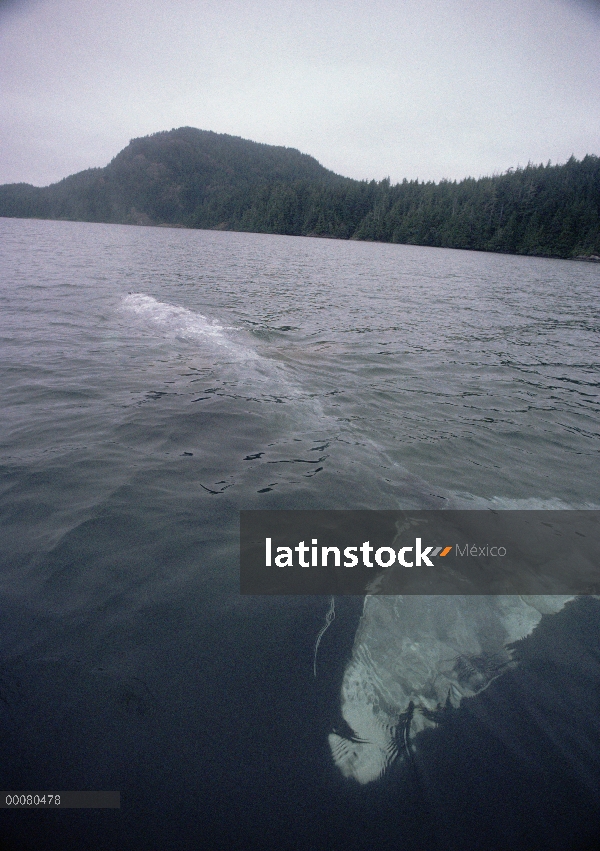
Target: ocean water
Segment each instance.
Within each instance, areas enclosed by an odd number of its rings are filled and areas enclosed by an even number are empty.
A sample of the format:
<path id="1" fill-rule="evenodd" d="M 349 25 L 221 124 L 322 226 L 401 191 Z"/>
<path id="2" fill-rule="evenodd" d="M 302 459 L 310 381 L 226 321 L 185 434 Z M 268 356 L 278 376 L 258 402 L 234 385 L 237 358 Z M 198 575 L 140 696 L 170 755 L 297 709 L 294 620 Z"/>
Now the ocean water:
<path id="1" fill-rule="evenodd" d="M 240 597 L 238 550 L 240 508 L 599 508 L 600 267 L 593 264 L 416 247 L 276 236 L 79 223 L 0 219 L 0 547 L 0 787 L 5 790 L 119 790 L 121 810 L 1 811 L 2 849 L 311 849 L 502 849 L 593 848 L 600 834 L 600 601 L 582 597 L 546 619 L 519 647 L 519 665 L 422 737 L 412 759 L 398 760 L 380 780 L 363 786 L 341 775 L 332 759 L 327 737 L 339 722 L 341 684 L 362 609 L 360 598 L 338 599 L 335 620 L 322 638 L 314 676 L 314 645 L 331 603 L 326 598 Z"/>

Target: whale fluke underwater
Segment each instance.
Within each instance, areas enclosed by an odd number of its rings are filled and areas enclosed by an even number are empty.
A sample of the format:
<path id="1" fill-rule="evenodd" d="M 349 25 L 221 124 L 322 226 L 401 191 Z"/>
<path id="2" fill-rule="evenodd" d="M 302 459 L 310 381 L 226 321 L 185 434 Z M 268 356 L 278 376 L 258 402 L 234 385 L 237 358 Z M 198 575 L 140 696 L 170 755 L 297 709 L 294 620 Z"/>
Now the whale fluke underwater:
<path id="1" fill-rule="evenodd" d="M 531 634 L 543 617 L 558 613 L 574 596 L 443 596 L 416 596 L 367 596 L 355 639 L 351 658 L 345 670 L 341 691 L 341 712 L 343 723 L 327 737 L 333 759 L 343 775 L 364 784 L 380 779 L 401 751 L 409 754 L 415 738 L 423 730 L 436 726 L 445 710 L 458 707 L 463 699 L 478 695 L 503 673 L 516 665 L 513 644 Z"/>

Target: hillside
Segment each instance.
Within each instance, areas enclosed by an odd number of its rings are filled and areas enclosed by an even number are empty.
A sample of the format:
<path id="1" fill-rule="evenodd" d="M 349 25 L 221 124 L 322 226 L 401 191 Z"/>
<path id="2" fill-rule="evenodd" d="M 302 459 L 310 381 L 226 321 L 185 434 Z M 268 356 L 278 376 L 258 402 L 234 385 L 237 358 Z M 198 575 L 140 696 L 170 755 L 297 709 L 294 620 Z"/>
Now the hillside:
<path id="1" fill-rule="evenodd" d="M 211 227 L 237 218 L 247 199 L 261 188 L 274 183 L 293 184 L 302 181 L 317 182 L 337 178 L 313 158 L 293 149 L 265 145 L 230 136 L 186 127 L 133 140 L 104 168 L 90 169 L 71 176 L 51 186 L 41 189 L 22 184 L 0 186 L 0 215 L 18 216 L 138 224 L 182 224 L 189 227 Z"/>
<path id="2" fill-rule="evenodd" d="M 530 165 L 498 176 L 441 183 L 358 181 L 336 175 L 298 150 L 256 143 L 236 137 L 186 127 L 133 140 L 106 167 L 82 171 L 44 189 L 24 184 L 0 185 L 0 216 L 44 218 L 149 225 L 180 225 L 193 228 L 222 229 L 298 235 L 313 235 L 560 257 L 589 257 L 600 254 L 600 158 L 592 155 L 557 166 Z"/>

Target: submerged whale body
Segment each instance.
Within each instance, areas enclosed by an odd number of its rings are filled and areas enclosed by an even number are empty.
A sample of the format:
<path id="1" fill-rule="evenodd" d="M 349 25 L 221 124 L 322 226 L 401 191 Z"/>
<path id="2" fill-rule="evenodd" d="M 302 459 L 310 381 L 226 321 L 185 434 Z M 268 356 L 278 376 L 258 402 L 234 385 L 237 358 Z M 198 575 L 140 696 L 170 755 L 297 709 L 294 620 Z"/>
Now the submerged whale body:
<path id="1" fill-rule="evenodd" d="M 463 698 L 473 697 L 515 664 L 511 645 L 532 633 L 543 616 L 559 612 L 573 596 L 372 596 L 366 597 L 350 660 L 345 671 L 341 693 L 343 728 L 328 735 L 333 760 L 344 775 L 365 784 L 380 778 L 397 755 L 399 749 L 410 747 L 409 737 L 435 725 L 444 709 L 458 706 Z"/>

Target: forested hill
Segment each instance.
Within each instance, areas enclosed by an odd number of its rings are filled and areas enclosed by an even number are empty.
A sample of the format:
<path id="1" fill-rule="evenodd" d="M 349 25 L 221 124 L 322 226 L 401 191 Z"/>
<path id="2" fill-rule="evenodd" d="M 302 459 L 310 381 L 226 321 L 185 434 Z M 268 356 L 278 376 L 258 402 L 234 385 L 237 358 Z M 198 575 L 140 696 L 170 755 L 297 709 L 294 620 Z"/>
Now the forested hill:
<path id="1" fill-rule="evenodd" d="M 408 180 L 393 186 L 389 181 L 358 181 L 336 175 L 309 156 L 292 149 L 261 144 L 235 137 L 189 128 L 182 128 L 134 140 L 105 167 L 81 172 L 43 189 L 25 184 L 0 185 L 0 216 L 45 218 L 135 224 L 162 225 L 369 240 L 559 257 L 591 257 L 600 255 L 600 158 L 592 155 L 557 166 L 530 165 L 497 176 L 434 184 Z"/>

